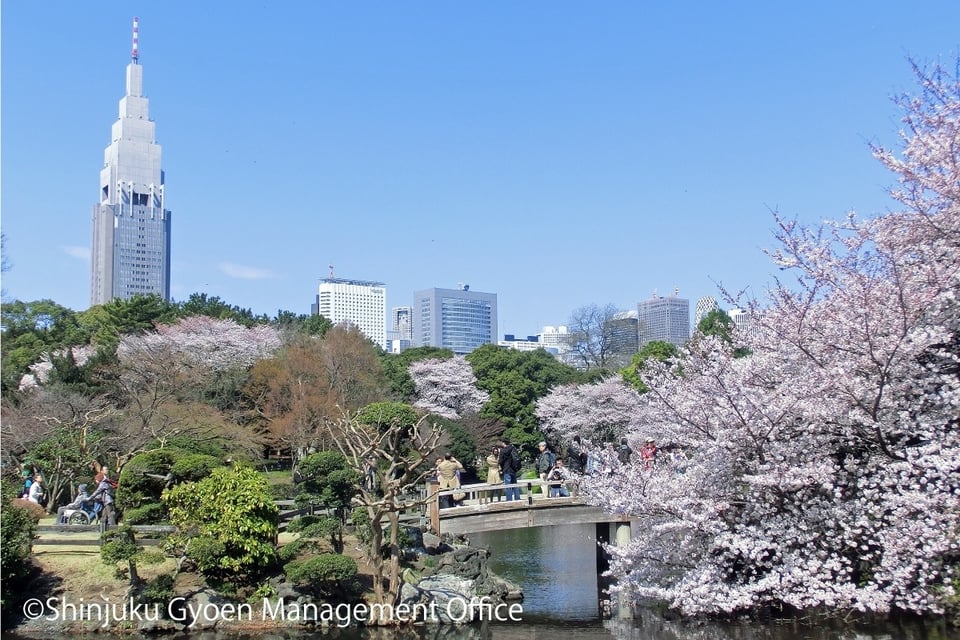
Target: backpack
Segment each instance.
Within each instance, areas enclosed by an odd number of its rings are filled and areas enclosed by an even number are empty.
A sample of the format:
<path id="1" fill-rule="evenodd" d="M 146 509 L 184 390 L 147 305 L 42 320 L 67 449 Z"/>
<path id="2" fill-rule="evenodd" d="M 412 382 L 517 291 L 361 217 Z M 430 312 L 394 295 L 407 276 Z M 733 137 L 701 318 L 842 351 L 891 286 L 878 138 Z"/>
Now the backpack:
<path id="1" fill-rule="evenodd" d="M 520 455 L 516 447 L 511 447 L 510 455 L 511 461 L 515 471 L 519 471 L 521 467 Z"/>

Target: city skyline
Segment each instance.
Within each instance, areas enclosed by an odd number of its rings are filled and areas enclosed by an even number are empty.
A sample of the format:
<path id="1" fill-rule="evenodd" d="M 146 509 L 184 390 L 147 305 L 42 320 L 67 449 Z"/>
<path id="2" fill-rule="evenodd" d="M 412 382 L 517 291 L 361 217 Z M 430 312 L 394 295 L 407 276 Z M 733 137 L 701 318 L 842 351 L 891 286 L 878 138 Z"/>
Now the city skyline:
<path id="1" fill-rule="evenodd" d="M 773 246 L 771 208 L 809 224 L 843 217 L 849 209 L 868 216 L 894 206 L 883 191 L 894 181 L 869 154 L 868 141 L 896 147 L 899 113 L 888 97 L 917 89 L 906 57 L 925 64 L 955 55 L 960 8 L 953 2 L 920 2 L 905 20 L 904 7 L 890 3 L 774 7 L 754 2 L 735 17 L 717 6 L 638 7 L 632 4 L 478 7 L 377 5 L 372 10 L 294 2 L 278 7 L 238 7 L 226 29 L 216 7 L 176 1 L 159 5 L 135 2 L 101 7 L 57 1 L 40 5 L 7 2 L 2 8 L 3 158 L 2 222 L 11 269 L 3 277 L 6 299 L 50 299 L 80 311 L 90 302 L 90 205 L 98 196 L 93 169 L 108 142 L 104 122 L 122 89 L 118 69 L 129 60 L 130 20 L 139 15 L 147 88 L 177 221 L 172 231 L 171 298 L 181 300 L 198 291 L 269 316 L 281 309 L 304 313 L 329 264 L 353 278 L 386 282 L 388 308 L 410 305 L 414 291 L 463 283 L 498 294 L 499 334 L 531 335 L 566 321 L 582 305 L 610 303 L 627 310 L 657 291 L 694 299 L 719 295 L 717 284 L 758 296 L 778 273 L 760 249 Z M 314 26 L 308 37 L 290 37 L 292 24 Z"/>

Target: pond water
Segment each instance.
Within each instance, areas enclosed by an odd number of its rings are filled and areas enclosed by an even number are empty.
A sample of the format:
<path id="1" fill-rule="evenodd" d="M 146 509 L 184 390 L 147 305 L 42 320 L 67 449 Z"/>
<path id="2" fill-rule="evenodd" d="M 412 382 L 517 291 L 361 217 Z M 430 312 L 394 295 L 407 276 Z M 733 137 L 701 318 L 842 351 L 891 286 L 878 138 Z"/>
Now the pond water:
<path id="1" fill-rule="evenodd" d="M 253 635 L 202 632 L 173 637 L 194 640 L 288 640 L 293 638 L 359 640 L 560 640 L 568 638 L 579 640 L 945 640 L 960 639 L 960 630 L 947 629 L 942 625 L 907 624 L 852 628 L 848 626 L 823 624 L 816 626 L 785 622 L 781 623 L 701 624 L 665 620 L 658 616 L 640 613 L 630 620 L 603 620 L 600 615 L 597 570 L 597 545 L 595 527 L 591 525 L 571 525 L 490 532 L 471 536 L 471 544 L 490 548 L 492 568 L 498 574 L 521 586 L 525 594 L 521 621 L 460 627 L 434 625 L 399 629 L 332 629 L 314 632 L 281 630 Z M 128 640 L 131 636 L 97 635 L 98 640 Z M 77 640 L 73 636 L 47 635 L 48 640 Z M 14 634 L 3 633 L 0 640 L 23 640 Z"/>

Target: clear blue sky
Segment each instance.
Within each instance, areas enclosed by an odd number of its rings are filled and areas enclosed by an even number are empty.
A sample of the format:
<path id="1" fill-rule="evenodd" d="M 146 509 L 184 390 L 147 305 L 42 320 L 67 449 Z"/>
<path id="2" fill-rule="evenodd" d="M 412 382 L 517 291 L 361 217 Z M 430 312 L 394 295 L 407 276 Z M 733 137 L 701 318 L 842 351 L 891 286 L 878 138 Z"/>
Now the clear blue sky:
<path id="1" fill-rule="evenodd" d="M 891 206 L 883 191 L 893 180 L 869 154 L 868 141 L 895 144 L 900 116 L 889 96 L 915 87 L 907 60 L 952 62 L 960 44 L 960 2 L 565 2 L 67 2 L 4 1 L 2 10 L 2 226 L 12 267 L 2 280 L 7 300 L 50 298 L 77 311 L 88 307 L 91 217 L 103 155 L 123 92 L 133 16 L 139 16 L 144 85 L 163 152 L 168 207 L 173 211 L 172 294 L 179 300 L 198 290 L 260 313 L 308 312 L 319 280 L 333 263 L 337 277 L 384 281 L 390 307 L 411 304 L 413 290 L 469 283 L 472 289 L 499 294 L 499 333 L 526 335 L 566 321 L 577 306 L 612 303 L 627 310 L 656 291 L 691 298 L 717 294 L 717 283 L 762 295 L 775 270 L 761 250 L 772 246 L 772 208 L 810 223 L 854 211 L 871 215 Z"/>

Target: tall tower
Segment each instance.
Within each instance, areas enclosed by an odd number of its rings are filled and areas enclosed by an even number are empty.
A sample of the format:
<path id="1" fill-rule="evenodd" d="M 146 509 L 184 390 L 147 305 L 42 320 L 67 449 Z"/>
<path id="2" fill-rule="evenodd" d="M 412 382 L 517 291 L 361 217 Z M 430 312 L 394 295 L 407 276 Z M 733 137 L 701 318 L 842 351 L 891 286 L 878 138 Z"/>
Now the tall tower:
<path id="1" fill-rule="evenodd" d="M 112 125 L 111 142 L 104 150 L 104 164 L 100 174 L 99 202 L 93 207 L 93 223 L 91 305 L 100 305 L 114 298 L 126 299 L 137 295 L 156 294 L 168 301 L 170 292 L 171 212 L 165 209 L 164 176 L 161 167 L 161 148 L 155 139 L 155 123 L 149 119 L 148 100 L 143 94 L 142 68 L 139 62 L 138 19 L 134 17 L 132 59 L 126 68 L 126 91 L 119 103 L 119 119 Z"/>

